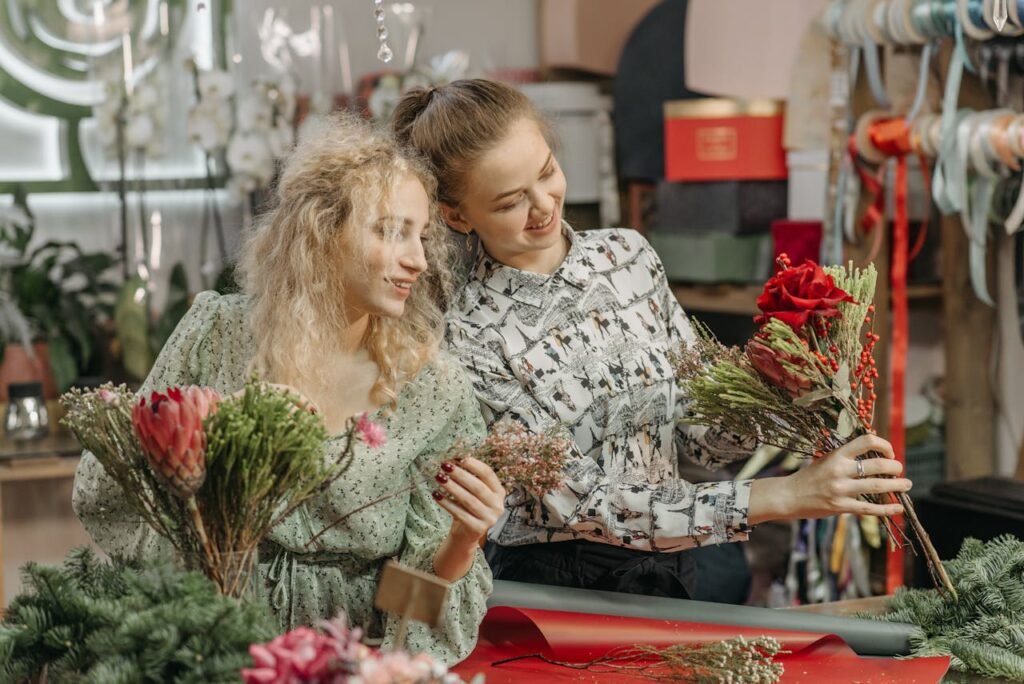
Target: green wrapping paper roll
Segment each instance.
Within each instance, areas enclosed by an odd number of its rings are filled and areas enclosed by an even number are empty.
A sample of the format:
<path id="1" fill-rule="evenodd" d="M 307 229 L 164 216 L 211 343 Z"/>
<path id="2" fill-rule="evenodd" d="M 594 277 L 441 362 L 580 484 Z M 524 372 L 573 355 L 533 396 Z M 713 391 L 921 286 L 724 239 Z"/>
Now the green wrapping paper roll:
<path id="1" fill-rule="evenodd" d="M 918 628 L 914 625 L 826 615 L 782 609 L 762 608 L 560 587 L 495 580 L 493 593 L 488 602 L 488 607 L 501 606 L 658 619 L 821 633 L 838 635 L 858 654 L 864 656 L 901 656 L 910 654 L 910 637 Z"/>

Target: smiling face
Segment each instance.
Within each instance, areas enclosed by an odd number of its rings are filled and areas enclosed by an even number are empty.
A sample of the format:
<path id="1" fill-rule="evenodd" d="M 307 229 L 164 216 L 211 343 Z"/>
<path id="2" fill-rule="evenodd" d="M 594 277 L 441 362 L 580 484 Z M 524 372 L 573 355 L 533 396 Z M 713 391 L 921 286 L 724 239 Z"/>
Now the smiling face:
<path id="1" fill-rule="evenodd" d="M 405 304 L 417 279 L 428 268 L 423 243 L 428 236 L 431 216 L 428 196 L 421 182 L 413 174 L 406 174 L 399 180 L 385 204 L 376 214 L 369 218 L 368 225 L 353 226 L 354 230 L 345 230 L 343 252 L 351 263 L 362 264 L 361 268 L 344 268 L 340 277 L 348 319 L 353 323 L 367 316 L 401 317 L 405 309 Z"/>
<path id="2" fill-rule="evenodd" d="M 565 257 L 566 247 L 561 231 L 562 210 L 566 189 L 566 179 L 536 121 L 529 117 L 522 117 L 513 123 L 503 138 L 474 162 L 464 175 L 463 191 L 457 206 L 441 205 L 448 224 L 461 232 L 477 232 L 487 252 L 499 262 L 523 270 L 542 273 L 553 272 Z"/>

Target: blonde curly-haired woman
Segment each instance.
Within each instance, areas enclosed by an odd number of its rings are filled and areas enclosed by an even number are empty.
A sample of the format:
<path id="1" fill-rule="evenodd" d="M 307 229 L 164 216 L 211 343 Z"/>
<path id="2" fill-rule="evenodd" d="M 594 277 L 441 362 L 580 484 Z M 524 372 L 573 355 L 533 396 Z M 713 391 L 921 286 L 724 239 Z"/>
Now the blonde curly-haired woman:
<path id="1" fill-rule="evenodd" d="M 367 410 L 387 430 L 387 445 L 370 453 L 358 445 L 353 464 L 329 490 L 277 527 L 261 551 L 261 571 L 270 601 L 283 627 L 312 623 L 345 609 L 351 622 L 389 643 L 398 625 L 372 607 L 382 562 L 392 557 L 452 582 L 445 618 L 437 628 L 411 626 L 407 645 L 453 663 L 468 654 L 474 645 L 492 580 L 478 544 L 503 510 L 504 490 L 489 467 L 473 459 L 437 467 L 437 456 L 458 440 L 469 444 L 484 437 L 484 425 L 473 390 L 457 365 L 438 357 L 444 319 L 438 303 L 446 300 L 450 289 L 446 240 L 434 237 L 440 231 L 434 204 L 435 180 L 420 162 L 401 150 L 387 134 L 351 117 L 327 119 L 305 136 L 284 166 L 273 209 L 264 216 L 242 249 L 239 268 L 244 294 L 224 296 L 211 292 L 201 293 L 162 351 L 142 392 L 184 384 L 207 385 L 226 395 L 238 391 L 253 370 L 270 382 L 291 386 L 318 408 L 331 435 L 341 432 L 350 416 Z M 153 548 L 154 539 L 120 503 L 117 487 L 91 454 L 85 453 L 76 476 L 73 506 L 98 545 L 110 552 L 133 554 Z M 306 546 L 313 534 L 340 516 L 397 489 L 408 480 L 422 482 L 407 493 L 370 506 L 325 533 L 311 550 Z M 331 438 L 324 444 L 327 457 L 340 451 L 342 440 Z M 424 483 L 422 471 L 437 468 L 436 482 Z"/>

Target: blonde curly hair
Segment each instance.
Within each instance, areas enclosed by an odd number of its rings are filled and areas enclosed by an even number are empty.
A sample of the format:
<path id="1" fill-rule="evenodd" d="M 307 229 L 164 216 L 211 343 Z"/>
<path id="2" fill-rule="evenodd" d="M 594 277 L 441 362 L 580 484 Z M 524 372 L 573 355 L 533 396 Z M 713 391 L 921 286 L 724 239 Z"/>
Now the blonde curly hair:
<path id="1" fill-rule="evenodd" d="M 250 321 L 256 352 L 250 368 L 269 380 L 306 388 L 319 384 L 325 350 L 335 349 L 347 323 L 342 284 L 346 269 L 365 267 L 352 245 L 368 233 L 376 216 L 390 201 L 396 185 L 410 173 L 421 182 L 431 202 L 431 222 L 427 232 L 437 236 L 441 226 L 436 203 L 436 180 L 422 161 L 398 145 L 390 134 L 348 114 L 318 120 L 304 135 L 284 165 L 271 209 L 262 216 L 243 246 L 239 261 L 240 282 L 249 299 Z M 435 359 L 443 336 L 443 311 L 452 291 L 447 239 L 428 239 L 423 243 L 428 266 L 413 288 L 400 318 L 372 315 L 362 344 L 381 371 L 370 396 L 378 403 L 393 403 L 403 383 L 413 379 L 427 363 Z M 347 231 L 367 231 L 350 235 L 356 240 L 341 239 Z"/>

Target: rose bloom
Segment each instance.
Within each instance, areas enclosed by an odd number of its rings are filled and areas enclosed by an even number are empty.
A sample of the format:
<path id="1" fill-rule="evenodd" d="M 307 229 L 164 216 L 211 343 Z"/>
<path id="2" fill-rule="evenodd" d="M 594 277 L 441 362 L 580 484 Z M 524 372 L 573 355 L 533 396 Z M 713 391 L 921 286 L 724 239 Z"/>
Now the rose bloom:
<path id="1" fill-rule="evenodd" d="M 793 364 L 797 360 L 782 352 L 778 351 L 756 340 L 750 340 L 746 346 L 746 354 L 751 363 L 762 377 L 774 386 L 785 390 L 794 398 L 800 396 L 811 388 L 811 380 L 805 376 L 786 368 L 782 363 L 782 358 Z"/>
<path id="2" fill-rule="evenodd" d="M 855 302 L 852 296 L 836 286 L 833 278 L 814 262 L 806 260 L 802 265 L 778 271 L 766 284 L 762 293 L 757 300 L 757 306 L 763 313 L 754 319 L 756 324 L 762 325 L 772 318 L 776 318 L 790 326 L 797 333 L 808 323 L 812 316 L 829 318 L 842 316 L 837 306 L 841 302 Z"/>

